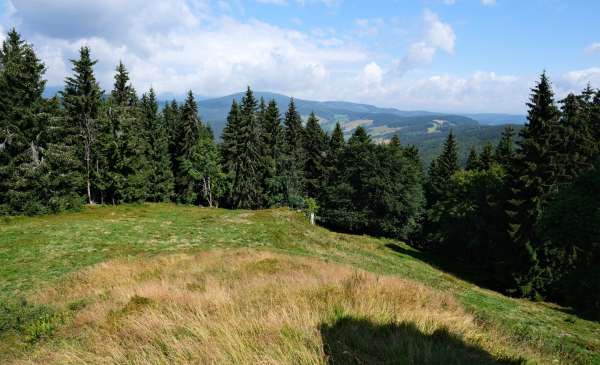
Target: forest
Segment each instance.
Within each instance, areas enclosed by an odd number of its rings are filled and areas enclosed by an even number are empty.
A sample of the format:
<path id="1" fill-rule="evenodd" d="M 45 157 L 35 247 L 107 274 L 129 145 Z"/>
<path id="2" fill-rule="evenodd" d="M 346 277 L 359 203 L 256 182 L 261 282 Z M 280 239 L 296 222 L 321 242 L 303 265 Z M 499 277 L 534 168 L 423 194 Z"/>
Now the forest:
<path id="1" fill-rule="evenodd" d="M 184 102 L 171 101 L 161 109 L 154 89 L 138 95 L 122 62 L 116 66 L 113 89 L 104 93 L 94 75 L 95 61 L 88 47 L 81 48 L 79 58 L 72 60 L 72 72 L 58 96 L 43 98 L 45 67 L 31 46 L 13 29 L 4 40 L 0 54 L 0 215 L 37 215 L 80 209 L 86 204 L 118 204 L 144 202 L 174 202 L 178 204 L 241 209 L 284 207 L 315 213 L 319 224 L 340 231 L 401 239 L 433 253 L 461 270 L 475 271 L 487 286 L 513 296 L 550 301 L 572 307 L 580 315 L 597 319 L 600 307 L 600 90 L 590 87 L 557 101 L 545 72 L 532 88 L 528 105 L 528 121 L 518 135 L 507 126 L 499 144 L 471 150 L 465 167 L 458 164 L 459 147 L 451 132 L 440 155 L 428 166 L 423 166 L 417 146 L 403 145 L 398 135 L 386 143 L 376 144 L 361 126 L 346 140 L 339 124 L 330 135 L 322 130 L 314 113 L 304 122 L 292 101 L 286 106 L 256 98 L 249 86 L 241 103 L 233 101 L 223 133 L 218 143 L 207 121 L 201 121 L 195 97 L 191 90 Z"/>

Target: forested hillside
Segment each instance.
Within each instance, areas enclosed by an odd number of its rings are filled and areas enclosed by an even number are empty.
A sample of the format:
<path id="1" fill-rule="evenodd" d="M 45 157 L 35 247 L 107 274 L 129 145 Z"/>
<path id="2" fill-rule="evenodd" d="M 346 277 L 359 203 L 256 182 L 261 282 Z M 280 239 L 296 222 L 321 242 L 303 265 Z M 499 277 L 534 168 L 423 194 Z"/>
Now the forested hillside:
<path id="1" fill-rule="evenodd" d="M 556 302 L 573 307 L 579 314 L 596 318 L 600 312 L 600 217 L 599 204 L 600 91 L 590 86 L 577 95 L 571 94 L 561 101 L 555 100 L 550 81 L 544 73 L 531 91 L 527 124 L 518 133 L 510 126 L 503 129 L 501 141 L 470 152 L 464 169 L 459 162 L 459 147 L 454 132 L 449 131 L 441 153 L 428 167 L 422 164 L 421 151 L 391 133 L 389 143 L 377 143 L 364 126 L 358 124 L 348 139 L 338 122 L 328 134 L 313 112 L 304 123 L 293 99 L 284 108 L 273 100 L 257 99 L 249 87 L 240 102 L 233 99 L 219 144 L 208 124 L 199 119 L 198 105 L 191 90 L 184 103 L 171 102 L 160 111 L 154 89 L 138 96 L 122 63 L 117 64 L 112 91 L 102 91 L 94 75 L 95 61 L 88 47 L 83 47 L 59 96 L 49 99 L 43 98 L 45 67 L 30 46 L 13 29 L 3 43 L 0 64 L 0 213 L 7 215 L 33 215 L 80 209 L 85 204 L 116 204 L 136 202 L 169 202 L 235 209 L 257 209 L 285 206 L 317 214 L 319 224 L 341 231 L 399 238 L 448 258 L 463 268 L 480 272 L 485 285 L 511 295 Z M 435 129 L 443 128 L 446 123 L 441 119 Z"/>

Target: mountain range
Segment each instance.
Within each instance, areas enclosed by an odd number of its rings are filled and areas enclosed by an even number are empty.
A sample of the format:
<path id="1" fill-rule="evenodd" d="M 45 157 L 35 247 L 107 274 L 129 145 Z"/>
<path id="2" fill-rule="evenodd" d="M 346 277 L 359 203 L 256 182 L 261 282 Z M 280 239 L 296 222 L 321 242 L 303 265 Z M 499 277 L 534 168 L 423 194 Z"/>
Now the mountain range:
<path id="1" fill-rule="evenodd" d="M 294 99 L 297 109 L 305 121 L 312 111 L 317 116 L 323 129 L 329 133 L 339 121 L 347 137 L 359 126 L 364 126 L 375 142 L 384 142 L 390 139 L 393 135 L 398 134 L 403 144 L 411 144 L 419 147 L 424 163 L 428 164 L 440 150 L 443 142 L 451 129 L 457 137 L 460 147 L 460 159 L 464 161 L 471 146 L 480 148 L 486 143 L 496 144 L 506 123 L 511 124 L 518 130 L 527 118 L 523 115 L 502 114 L 494 113 L 466 114 L 439 113 L 427 111 L 405 111 L 392 108 L 381 108 L 372 105 L 337 101 L 326 101 L 322 102 L 299 99 Z M 222 97 L 198 101 L 199 109 L 202 120 L 211 125 L 218 140 L 225 125 L 227 116 L 233 99 L 240 102 L 244 94 L 239 93 Z M 291 98 L 280 94 L 264 92 L 254 92 L 256 98 L 263 98 L 266 102 L 276 100 L 283 117 Z"/>

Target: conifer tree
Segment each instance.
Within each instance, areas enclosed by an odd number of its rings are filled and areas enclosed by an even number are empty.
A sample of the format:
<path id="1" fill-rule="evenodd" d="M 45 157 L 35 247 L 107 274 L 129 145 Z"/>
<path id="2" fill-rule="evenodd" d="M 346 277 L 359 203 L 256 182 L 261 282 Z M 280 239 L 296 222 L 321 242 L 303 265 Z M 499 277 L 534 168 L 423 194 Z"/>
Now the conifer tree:
<path id="1" fill-rule="evenodd" d="M 265 150 L 264 154 L 265 168 L 264 187 L 266 203 L 267 206 L 278 205 L 282 203 L 283 198 L 282 184 L 281 167 L 283 148 L 283 132 L 281 124 L 281 118 L 277 104 L 275 100 L 271 100 L 265 110 L 262 119 L 262 127 L 261 129 L 262 143 Z"/>
<path id="2" fill-rule="evenodd" d="M 532 91 L 529 104 L 528 120 L 521 132 L 516 156 L 510 168 L 510 177 L 512 196 L 507 209 L 510 220 L 509 232 L 515 245 L 513 252 L 513 270 L 517 293 L 530 296 L 541 295 L 544 289 L 543 269 L 540 264 L 540 250 L 541 240 L 537 227 L 538 220 L 552 195 L 556 192 L 559 167 L 556 163 L 557 152 L 555 148 L 556 135 L 559 130 L 558 119 L 559 113 L 554 102 L 554 97 L 548 77 L 543 73 Z"/>
<path id="3" fill-rule="evenodd" d="M 494 162 L 493 149 L 492 145 L 490 143 L 486 143 L 479 157 L 481 169 L 485 170 L 489 170 L 490 169 L 493 162 Z"/>
<path id="4" fill-rule="evenodd" d="M 178 163 L 177 159 L 178 155 L 178 146 L 180 127 L 179 125 L 180 121 L 180 114 L 179 116 L 180 109 L 178 104 L 174 99 L 171 102 L 166 104 L 161 114 L 162 122 L 166 129 L 169 142 L 169 152 L 171 163 L 172 174 L 175 178 L 176 173 L 178 170 Z"/>
<path id="5" fill-rule="evenodd" d="M 241 102 L 237 141 L 237 155 L 235 159 L 235 178 L 233 181 L 232 189 L 233 205 L 237 208 L 257 208 L 261 206 L 263 202 L 262 181 L 265 166 L 261 152 L 265 150 L 262 145 L 260 129 L 257 119 L 257 102 L 249 86 Z"/>
<path id="6" fill-rule="evenodd" d="M 317 199 L 321 193 L 327 177 L 324 161 L 327 157 L 327 140 L 325 132 L 321 128 L 318 120 L 314 113 L 311 113 L 308 119 L 303 140 L 304 148 L 306 155 L 304 170 L 306 185 L 305 187 L 307 196 Z"/>
<path id="7" fill-rule="evenodd" d="M 304 177 L 304 167 L 306 156 L 303 146 L 303 134 L 302 119 L 296 108 L 294 100 L 291 99 L 285 116 L 284 125 L 284 155 L 282 163 L 282 173 L 284 177 L 284 196 L 285 204 L 292 207 L 301 206 L 303 202 L 305 182 Z"/>
<path id="8" fill-rule="evenodd" d="M 43 77 L 46 68 L 37 57 L 31 45 L 22 40 L 19 34 L 14 29 L 9 32 L 0 52 L 0 213 L 17 214 L 40 214 L 78 208 L 82 202 L 78 193 L 81 181 L 78 171 L 79 165 L 72 146 L 67 145 L 74 140 L 65 134 L 57 134 L 61 129 L 59 114 L 60 112 L 57 99 L 46 101 L 42 96 L 45 84 Z"/>
<path id="9" fill-rule="evenodd" d="M 593 158 L 597 151 L 597 143 L 594 141 L 589 121 L 589 95 L 592 93 L 589 87 L 579 96 L 570 93 L 565 99 L 561 101 L 562 106 L 561 110 L 560 131 L 559 140 L 556 141 L 561 166 L 560 179 L 562 184 L 572 182 L 578 175 L 583 173 L 591 168 L 594 162 Z"/>
<path id="10" fill-rule="evenodd" d="M 189 173 L 190 167 L 196 165 L 195 157 L 194 153 L 198 145 L 202 126 L 198 116 L 198 108 L 192 91 L 189 90 L 185 103 L 181 108 L 178 129 L 176 133 L 178 139 L 176 148 L 177 152 L 177 163 L 175 175 L 175 192 L 177 195 L 177 201 L 186 204 L 192 204 L 196 203 L 198 197 L 197 195 L 196 182 L 193 176 Z"/>
<path id="11" fill-rule="evenodd" d="M 146 158 L 149 164 L 148 195 L 148 199 L 155 202 L 162 202 L 170 200 L 173 196 L 174 192 L 174 181 L 169 150 L 169 136 L 164 119 L 159 117 L 158 108 L 158 104 L 154 90 L 151 88 L 148 94 L 143 95 L 141 101 L 141 113 L 144 129 L 147 133 L 148 143 L 148 149 L 146 152 Z"/>
<path id="12" fill-rule="evenodd" d="M 475 148 L 476 147 L 471 147 L 467 158 L 466 165 L 465 169 L 468 171 L 472 171 L 477 170 L 480 168 L 480 163 L 479 156 Z"/>
<path id="13" fill-rule="evenodd" d="M 507 125 L 503 130 L 501 139 L 496 147 L 494 156 L 496 161 L 505 167 L 509 166 L 515 154 L 514 146 L 514 142 L 515 130 L 511 125 Z"/>
<path id="14" fill-rule="evenodd" d="M 149 180 L 151 169 L 147 156 L 150 149 L 148 131 L 144 122 L 144 116 L 143 111 L 140 107 L 135 90 L 130 83 L 128 72 L 121 62 L 116 68 L 115 81 L 110 100 L 110 117 L 113 121 L 112 123 L 118 134 L 117 140 L 119 148 L 119 156 L 116 164 L 122 183 L 117 192 L 117 200 L 121 202 L 140 202 L 146 200 L 149 189 L 150 191 Z"/>
<path id="15" fill-rule="evenodd" d="M 64 91 L 62 92 L 63 100 L 63 104 L 66 111 L 66 116 L 73 131 L 79 134 L 80 156 L 84 169 L 85 185 L 85 189 L 89 203 L 93 205 L 94 201 L 92 186 L 94 177 L 94 169 L 97 159 L 98 117 L 99 111 L 102 101 L 102 92 L 94 76 L 93 67 L 97 61 L 93 61 L 90 56 L 90 49 L 83 46 L 80 50 L 80 58 L 77 60 L 72 60 L 74 76 L 67 77 Z"/>
<path id="16" fill-rule="evenodd" d="M 454 135 L 451 130 L 448 136 L 444 143 L 442 152 L 430 165 L 428 181 L 426 188 L 428 203 L 433 204 L 443 195 L 445 191 L 450 178 L 455 172 L 459 170 L 458 163 L 458 146 Z"/>

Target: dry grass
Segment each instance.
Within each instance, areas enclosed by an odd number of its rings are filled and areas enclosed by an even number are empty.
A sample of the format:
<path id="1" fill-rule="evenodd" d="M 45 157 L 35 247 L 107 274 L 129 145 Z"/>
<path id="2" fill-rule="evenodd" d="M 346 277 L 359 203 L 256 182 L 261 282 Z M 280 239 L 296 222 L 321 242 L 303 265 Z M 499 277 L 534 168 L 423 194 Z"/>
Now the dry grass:
<path id="1" fill-rule="evenodd" d="M 82 364 L 162 364 L 183 363 L 206 364 L 257 364 L 390 363 L 496 363 L 497 359 L 509 357 L 507 342 L 501 335 L 482 328 L 451 295 L 396 277 L 375 275 L 317 259 L 294 257 L 268 252 L 242 249 L 238 250 L 217 250 L 194 255 L 188 254 L 167 255 L 148 259 L 120 259 L 102 263 L 79 272 L 61 285 L 38 292 L 34 298 L 38 302 L 67 307 L 76 303 L 86 303 L 55 335 L 52 340 L 42 343 L 24 358 L 16 359 L 15 364 Z"/>

